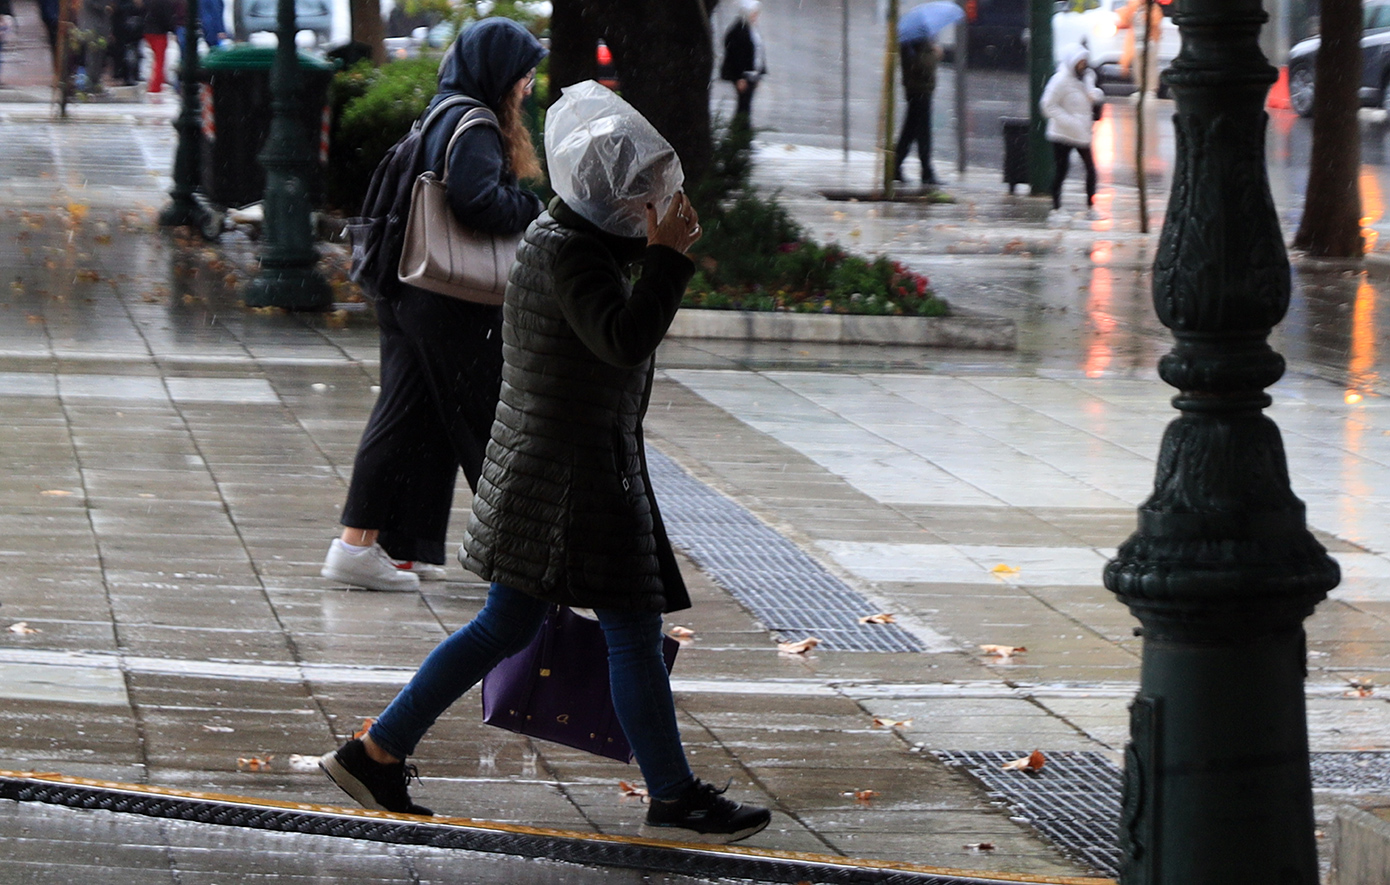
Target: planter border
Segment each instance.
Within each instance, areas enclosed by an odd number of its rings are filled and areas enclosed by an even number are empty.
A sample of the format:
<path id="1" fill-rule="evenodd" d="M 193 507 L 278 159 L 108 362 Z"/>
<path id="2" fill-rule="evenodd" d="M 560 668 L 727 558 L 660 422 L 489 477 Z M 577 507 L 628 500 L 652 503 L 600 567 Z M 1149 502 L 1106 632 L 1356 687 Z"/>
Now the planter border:
<path id="1" fill-rule="evenodd" d="M 816 343 L 891 345 L 1001 350 L 1012 350 L 1017 348 L 1017 330 L 1013 320 L 993 316 L 962 314 L 943 317 L 925 317 L 769 312 L 685 308 L 678 311 L 667 337 L 691 340 L 714 339 Z"/>

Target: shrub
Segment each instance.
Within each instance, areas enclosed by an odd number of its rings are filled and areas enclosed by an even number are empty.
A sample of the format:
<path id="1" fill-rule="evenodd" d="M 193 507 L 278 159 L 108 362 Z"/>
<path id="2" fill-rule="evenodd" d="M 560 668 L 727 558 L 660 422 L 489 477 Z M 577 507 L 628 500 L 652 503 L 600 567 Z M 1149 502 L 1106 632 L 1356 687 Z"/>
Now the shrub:
<path id="1" fill-rule="evenodd" d="M 706 234 L 690 251 L 699 269 L 688 287 L 684 305 L 701 308 L 890 315 L 941 316 L 948 312 L 947 303 L 933 294 L 927 278 L 884 256 L 870 260 L 849 254 L 836 244 L 817 245 L 779 202 L 775 193 L 764 197 L 751 188 L 751 136 L 746 127 L 730 127 L 716 144 L 709 173 L 690 190 Z"/>
<path id="2" fill-rule="evenodd" d="M 387 150 L 406 133 L 436 92 L 439 57 L 423 56 L 418 58 L 396 61 L 378 68 L 365 61 L 334 76 L 331 97 L 337 123 L 325 183 L 326 196 L 330 204 L 355 215 L 362 202 L 372 173 Z"/>

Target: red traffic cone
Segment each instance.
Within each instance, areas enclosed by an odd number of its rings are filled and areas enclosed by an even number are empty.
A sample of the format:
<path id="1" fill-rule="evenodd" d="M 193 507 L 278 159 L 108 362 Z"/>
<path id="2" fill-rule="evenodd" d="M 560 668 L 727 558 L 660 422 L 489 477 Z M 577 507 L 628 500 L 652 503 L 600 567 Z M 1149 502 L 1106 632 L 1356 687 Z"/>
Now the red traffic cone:
<path id="1" fill-rule="evenodd" d="M 1280 66 L 1278 73 L 1278 79 L 1269 92 L 1267 99 L 1267 107 L 1273 109 L 1291 109 L 1288 80 L 1288 66 Z"/>

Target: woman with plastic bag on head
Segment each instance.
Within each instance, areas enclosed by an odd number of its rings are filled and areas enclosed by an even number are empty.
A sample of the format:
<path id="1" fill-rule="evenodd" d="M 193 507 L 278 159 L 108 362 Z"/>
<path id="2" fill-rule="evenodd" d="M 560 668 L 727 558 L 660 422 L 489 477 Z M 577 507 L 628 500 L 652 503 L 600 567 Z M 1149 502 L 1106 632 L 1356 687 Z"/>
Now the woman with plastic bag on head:
<path id="1" fill-rule="evenodd" d="M 491 585 L 485 606 L 473 620 L 439 645 L 361 740 L 352 740 L 320 761 L 330 778 L 368 808 L 424 814 L 406 791 L 415 770 L 404 762 L 439 715 L 502 660 L 529 645 L 552 604 L 593 608 L 607 642 L 607 660 L 593 660 L 593 667 L 607 667 L 614 709 L 642 772 L 651 799 L 643 831 L 647 834 L 721 843 L 748 837 L 768 826 L 770 812 L 734 802 L 692 774 L 681 743 L 662 647 L 662 614 L 691 605 L 648 480 L 641 426 L 653 380 L 653 354 L 672 322 L 695 266 L 683 253 L 700 237 L 699 220 L 680 187 L 684 176 L 674 150 L 641 115 L 615 94 L 590 80 L 567 88 L 547 115 L 545 142 L 551 182 L 558 196 L 526 232 L 505 294 L 503 383 L 486 457 L 460 559 Z"/>
<path id="2" fill-rule="evenodd" d="M 378 300 L 375 306 L 380 331 L 381 389 L 356 454 L 351 482 L 340 520 L 345 529 L 331 544 L 320 574 L 340 583 L 376 590 L 418 590 L 420 580 L 443 580 L 446 532 L 459 468 L 472 489 L 476 487 L 496 405 L 502 366 L 501 307 L 461 300 L 401 283 L 399 295 Z M 424 153 L 429 168 L 446 180 L 448 209 L 462 225 L 484 234 L 517 235 L 544 209 L 540 199 L 520 185 L 518 178 L 540 179 L 541 172 L 521 106 L 534 80 L 534 68 L 548 54 L 535 37 L 514 21 L 490 17 L 468 27 L 452 44 L 439 68 L 438 91 L 425 112 Z M 498 126 L 476 125 L 451 138 L 466 114 L 479 106 L 494 112 Z"/>

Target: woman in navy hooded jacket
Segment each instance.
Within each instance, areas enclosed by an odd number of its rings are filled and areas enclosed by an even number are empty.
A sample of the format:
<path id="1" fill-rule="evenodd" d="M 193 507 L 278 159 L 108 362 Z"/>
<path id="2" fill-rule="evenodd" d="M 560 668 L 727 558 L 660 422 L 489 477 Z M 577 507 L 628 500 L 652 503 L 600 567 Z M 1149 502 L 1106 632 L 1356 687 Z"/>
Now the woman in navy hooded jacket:
<path id="1" fill-rule="evenodd" d="M 502 362 L 501 307 L 466 302 L 403 284 L 400 296 L 376 304 L 380 332 L 381 390 L 360 443 L 342 516 L 343 534 L 333 541 L 322 570 L 323 576 L 346 584 L 378 590 L 418 590 L 419 580 L 442 580 L 446 533 L 457 473 L 461 467 L 471 488 L 476 487 L 499 393 Z M 459 136 L 448 158 L 448 203 L 461 224 L 481 232 L 505 235 L 521 233 L 544 208 L 539 198 L 519 184 L 519 178 L 540 179 L 541 169 L 520 109 L 534 79 L 534 69 L 547 53 L 537 39 L 516 22 L 491 17 L 466 28 L 450 48 L 439 68 L 438 91 L 428 109 L 458 94 L 494 111 L 501 127 L 474 126 Z M 470 106 L 469 102 L 446 109 L 424 135 L 426 159 L 437 174 L 443 174 L 449 138 Z"/>

